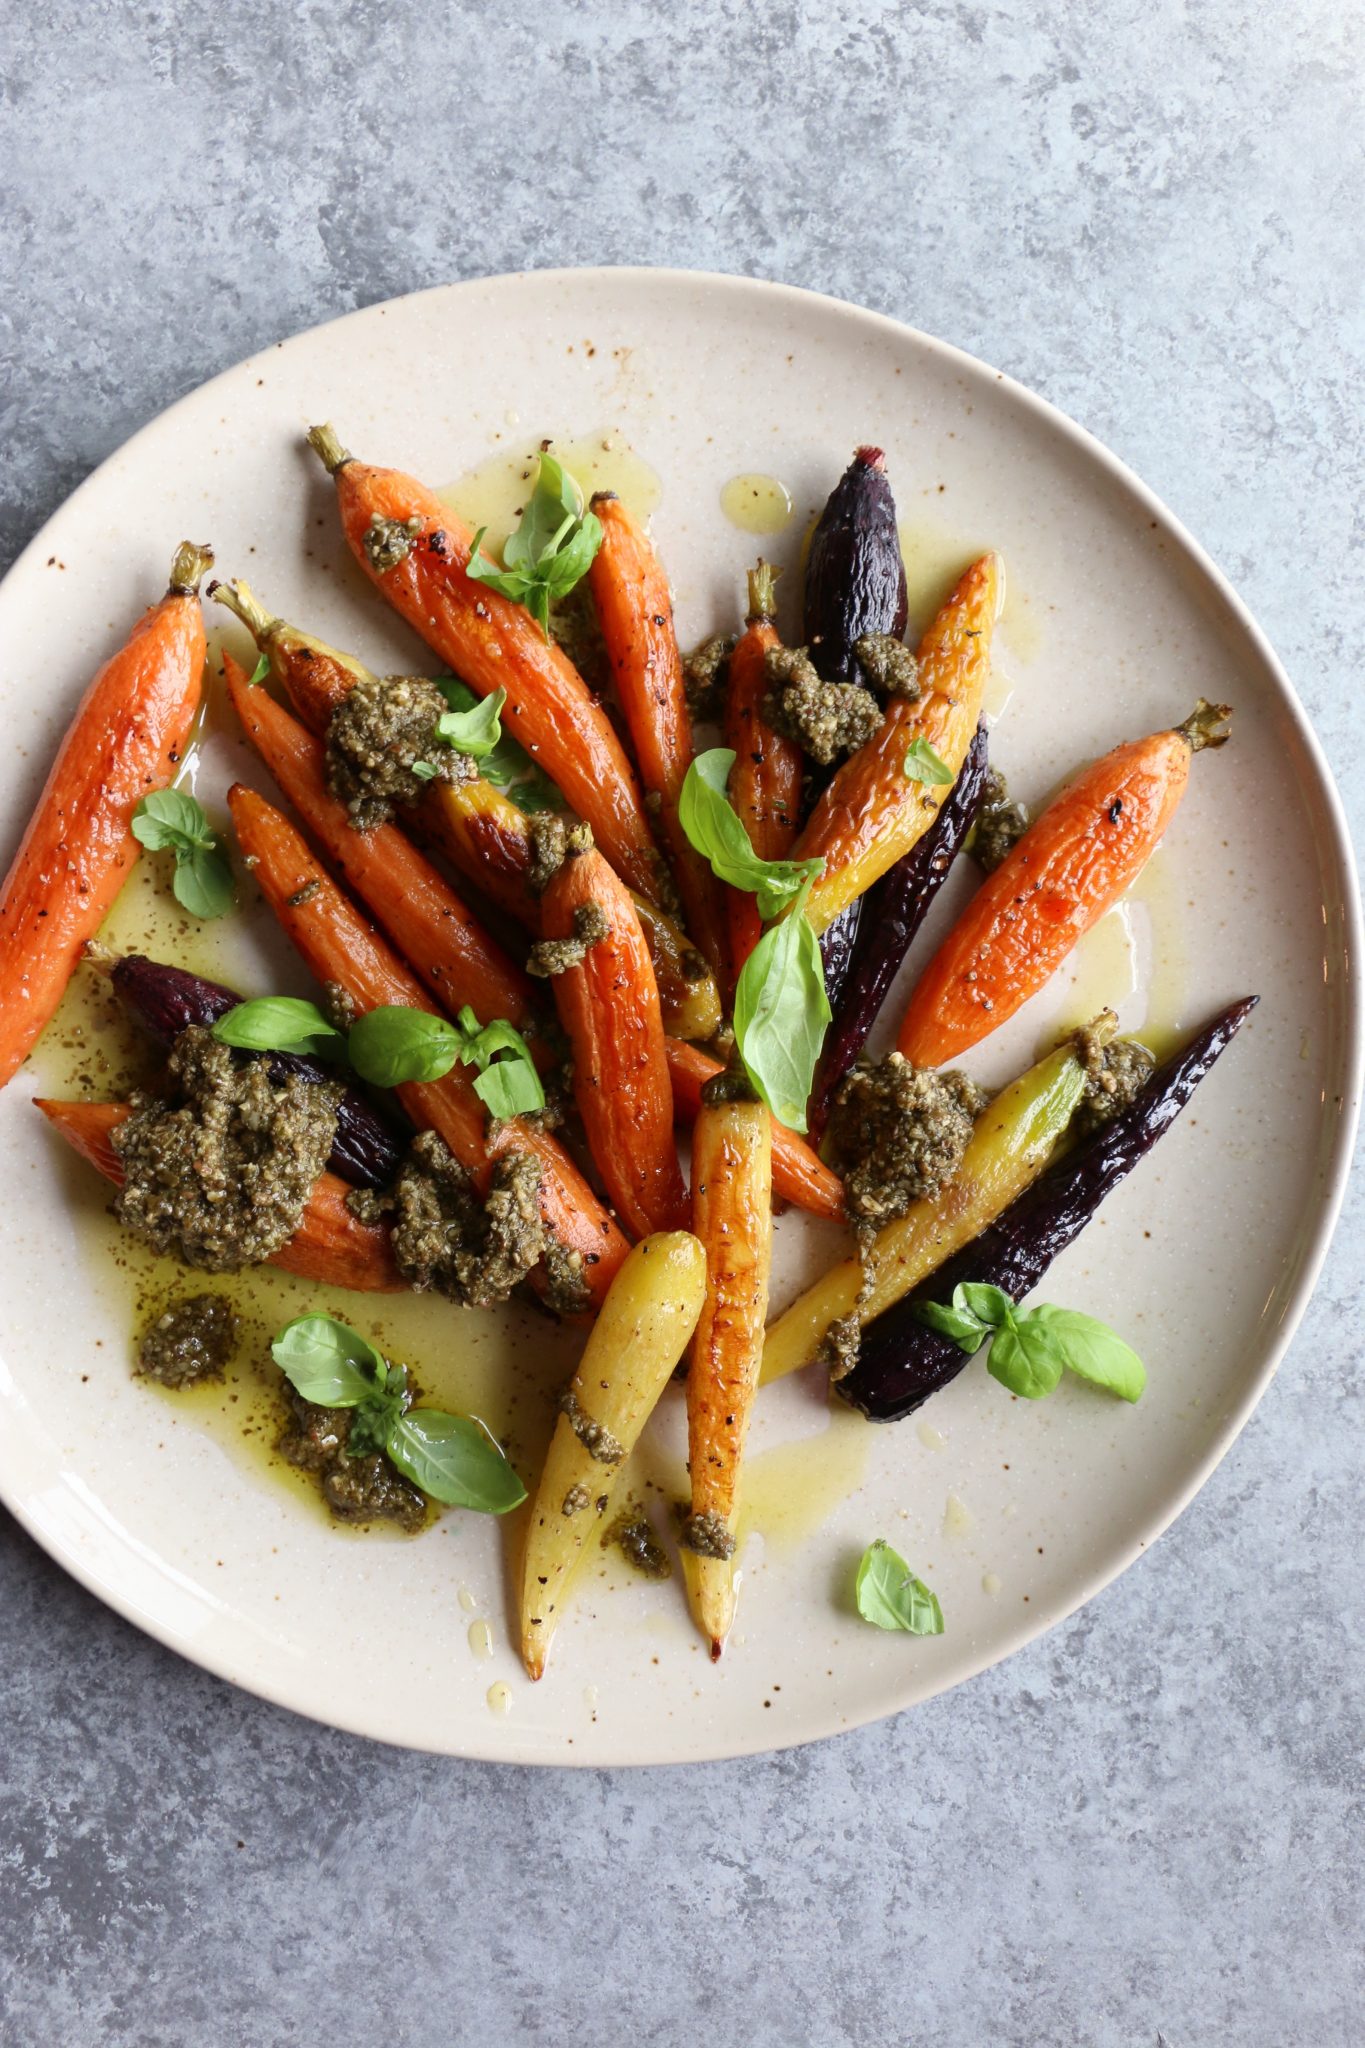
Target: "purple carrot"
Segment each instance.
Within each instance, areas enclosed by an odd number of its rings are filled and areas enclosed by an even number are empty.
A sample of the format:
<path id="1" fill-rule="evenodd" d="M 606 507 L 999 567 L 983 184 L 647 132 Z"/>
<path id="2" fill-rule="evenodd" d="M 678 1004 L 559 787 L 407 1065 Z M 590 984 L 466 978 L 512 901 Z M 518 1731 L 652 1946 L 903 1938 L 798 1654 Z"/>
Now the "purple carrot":
<path id="1" fill-rule="evenodd" d="M 133 1018 L 159 1044 L 168 1049 L 181 1032 L 192 1026 L 209 1027 L 243 999 L 228 988 L 182 969 L 134 954 L 120 957 L 107 972 L 115 990 Z M 356 1185 L 377 1188 L 391 1183 L 401 1163 L 402 1145 L 364 1096 L 348 1087 L 339 1109 L 337 1128 L 329 1164 L 334 1172 Z M 317 1060 L 285 1052 L 265 1053 L 273 1081 L 293 1072 L 315 1081 L 334 1081 L 337 1075 Z"/>
<path id="2" fill-rule="evenodd" d="M 979 724 L 953 788 L 926 834 L 866 895 L 860 935 L 843 987 L 842 1001 L 830 992 L 834 1018 L 827 1035 L 808 1111 L 811 1130 L 816 1138 L 825 1127 L 834 1093 L 860 1053 L 900 967 L 960 849 L 984 798 L 988 771 L 987 733 L 984 721 Z"/>
<path id="3" fill-rule="evenodd" d="M 998 1286 L 1017 1303 L 1036 1287 L 1057 1255 L 1075 1239 L 1102 1203 L 1172 1124 L 1260 999 L 1252 995 L 1229 1006 L 1192 1039 L 1184 1050 L 1155 1071 L 1128 1107 L 1048 1168 L 973 1241 L 864 1328 L 858 1363 L 835 1385 L 838 1394 L 874 1421 L 899 1421 L 954 1378 L 968 1364 L 968 1355 L 950 1338 L 920 1322 L 917 1311 L 922 1302 L 948 1303 L 958 1283 L 980 1282 Z"/>

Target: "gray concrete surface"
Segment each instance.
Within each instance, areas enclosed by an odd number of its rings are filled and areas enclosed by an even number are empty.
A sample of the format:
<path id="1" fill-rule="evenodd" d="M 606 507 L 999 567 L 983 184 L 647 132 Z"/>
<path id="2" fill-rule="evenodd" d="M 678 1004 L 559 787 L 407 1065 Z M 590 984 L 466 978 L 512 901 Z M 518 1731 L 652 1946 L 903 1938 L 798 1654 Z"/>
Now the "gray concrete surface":
<path id="1" fill-rule="evenodd" d="M 1147 1559 L 1069 1625 L 970 1687 L 896 1722 L 777 1759 L 646 1775 L 545 1776 L 395 1754 L 302 1723 L 204 1677 L 102 1610 L 0 1518 L 0 2031 L 5 2047 L 422 2043 L 947 2044 L 947 2048 L 1336 2048 L 1365 2038 L 1361 1895 L 1360 1273 L 1365 1221 L 1357 1195 L 1304 1328 L 1258 1417 L 1195 1505 Z M 754 271 L 866 301 L 974 350 L 1056 399 L 1132 462 L 1227 566 L 1295 674 L 1360 824 L 1363 504 L 1362 17 L 1332 0 L 1275 8 L 1223 0 L 812 6 L 543 0 L 537 5 L 51 3 L 5 10 L 0 146 L 0 309 L 5 355 L 0 562 L 99 460 L 175 396 L 267 341 L 368 301 L 453 277 L 556 262 L 652 262 Z"/>

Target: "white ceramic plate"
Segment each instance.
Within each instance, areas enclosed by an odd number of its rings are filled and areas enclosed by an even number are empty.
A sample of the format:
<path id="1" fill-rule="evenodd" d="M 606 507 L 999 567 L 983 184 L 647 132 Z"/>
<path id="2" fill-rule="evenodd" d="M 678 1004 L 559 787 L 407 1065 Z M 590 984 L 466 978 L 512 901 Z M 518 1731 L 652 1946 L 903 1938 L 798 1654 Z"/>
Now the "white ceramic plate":
<path id="1" fill-rule="evenodd" d="M 351 316 L 249 360 L 173 408 L 101 467 L 46 526 L 1 587 L 0 857 L 6 858 L 84 680 L 159 587 L 176 540 L 211 538 L 222 574 L 247 574 L 274 608 L 382 666 L 421 660 L 347 562 L 302 428 L 330 416 L 356 451 L 441 482 L 556 433 L 626 441 L 663 480 L 653 529 L 674 579 L 683 635 L 731 626 L 754 542 L 722 514 L 721 489 L 739 472 L 775 473 L 792 491 L 797 517 L 764 551 L 794 565 L 805 521 L 861 440 L 887 449 L 921 609 L 976 548 L 999 548 L 1011 578 L 995 690 L 997 754 L 1021 792 L 1038 797 L 1082 758 L 1183 716 L 1199 693 L 1235 704 L 1235 744 L 1195 763 L 1191 792 L 1139 897 L 971 1066 L 992 1081 L 1019 1067 L 1065 1014 L 1119 999 L 1124 1024 L 1192 1025 L 1244 990 L 1261 991 L 1262 1007 L 1185 1117 L 1048 1278 L 1047 1297 L 1104 1314 L 1145 1354 L 1151 1386 L 1135 1411 L 1068 1383 L 1046 1404 L 1014 1402 L 976 1365 L 917 1418 L 885 1430 L 827 1414 L 811 1374 L 764 1394 L 753 1440 L 754 1508 L 737 1636 L 717 1669 L 689 1627 L 678 1582 L 652 1587 L 605 1560 L 562 1629 L 548 1677 L 530 1686 L 513 1653 L 501 1526 L 453 1514 L 416 1542 L 337 1534 L 236 1435 L 231 1412 L 155 1394 L 129 1376 L 131 1285 L 90 1173 L 60 1152 L 29 1102 L 73 1064 L 55 1038 L 0 1098 L 0 1493 L 39 1542 L 110 1605 L 214 1672 L 319 1719 L 392 1741 L 476 1757 L 595 1764 L 711 1758 L 805 1741 L 903 1708 L 1002 1658 L 1101 1588 L 1170 1522 L 1240 1430 L 1281 1355 L 1319 1270 L 1348 1163 L 1360 1062 L 1356 887 L 1329 771 L 1274 655 L 1217 571 L 1140 483 L 1074 425 L 992 369 L 887 319 L 792 290 L 719 276 L 611 271 L 517 276 L 440 289 Z M 336 1305 L 413 1356 L 425 1380 L 533 1442 L 568 1353 L 538 1322 L 465 1318 L 430 1303 L 382 1314 L 354 1295 Z M 874 1535 L 888 1536 L 940 1594 L 948 1629 L 935 1641 L 878 1634 L 850 1612 L 851 1562 Z M 257 913 L 191 950 L 260 990 L 292 974 Z M 230 774 L 271 786 L 241 742 L 207 743 L 197 782 L 212 807 Z M 783 1222 L 783 1293 L 826 1252 L 795 1220 Z M 145 882 L 117 913 L 125 941 L 150 914 Z M 650 1468 L 666 1482 L 677 1417 L 660 1425 Z"/>

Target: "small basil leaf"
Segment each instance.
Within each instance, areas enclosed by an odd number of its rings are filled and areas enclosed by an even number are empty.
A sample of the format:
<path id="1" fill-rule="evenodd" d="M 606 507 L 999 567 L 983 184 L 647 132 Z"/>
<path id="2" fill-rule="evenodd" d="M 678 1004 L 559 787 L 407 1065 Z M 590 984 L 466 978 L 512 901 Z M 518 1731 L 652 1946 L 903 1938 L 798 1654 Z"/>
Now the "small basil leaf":
<path id="1" fill-rule="evenodd" d="M 502 552 L 505 564 L 532 571 L 548 556 L 552 556 L 583 514 L 583 495 L 577 483 L 554 456 L 545 451 L 540 457 L 535 485 L 515 532 L 509 538 Z"/>
<path id="2" fill-rule="evenodd" d="M 504 729 L 496 746 L 480 760 L 480 777 L 506 793 L 527 814 L 564 808 L 563 799 L 555 786 L 535 761 Z M 439 676 L 432 679 L 444 694 L 451 711 L 470 712 L 483 701 L 472 688 L 452 676 Z"/>
<path id="3" fill-rule="evenodd" d="M 937 1597 L 911 1570 L 907 1563 L 882 1539 L 877 1539 L 865 1552 L 859 1564 L 855 1585 L 855 1599 L 860 1616 L 880 1629 L 934 1636 L 945 1631 L 942 1611 Z"/>
<path id="4" fill-rule="evenodd" d="M 149 850 L 188 850 L 194 847 L 213 848 L 215 841 L 206 814 L 195 798 L 184 791 L 169 788 L 150 792 L 140 800 L 135 808 L 131 823 L 132 835 Z"/>
<path id="5" fill-rule="evenodd" d="M 363 1015 L 350 1029 L 347 1046 L 349 1060 L 358 1076 L 376 1086 L 394 1087 L 407 1082 L 430 1082 L 442 1078 L 455 1065 L 462 1053 L 462 1038 L 450 1021 L 426 1011 L 404 1006 L 382 1006 Z"/>
<path id="6" fill-rule="evenodd" d="M 476 533 L 466 571 L 469 578 L 484 584 L 516 602 L 523 602 L 535 579 L 520 569 L 502 569 L 482 553 L 482 543 L 486 528 L 481 527 Z"/>
<path id="7" fill-rule="evenodd" d="M 272 1341 L 272 1356 L 298 1393 L 306 1400 L 322 1406 L 354 1407 L 375 1397 L 388 1383 L 383 1359 L 361 1335 L 342 1321 L 317 1311 L 299 1317 L 287 1324 Z"/>
<path id="8" fill-rule="evenodd" d="M 1043 1303 L 1017 1319 L 1022 1330 L 1042 1329 L 1065 1369 L 1127 1401 L 1137 1402 L 1146 1386 L 1146 1371 L 1138 1355 L 1102 1321 L 1080 1312 Z"/>
<path id="9" fill-rule="evenodd" d="M 369 1397 L 355 1409 L 346 1444 L 348 1456 L 355 1457 L 386 1452 L 388 1437 L 410 1403 L 406 1370 L 400 1365 L 386 1365 L 381 1359 L 379 1383 Z"/>
<path id="10" fill-rule="evenodd" d="M 819 943 L 803 911 L 811 884 L 807 880 L 790 912 L 765 932 L 746 961 L 737 985 L 733 1020 L 737 1048 L 750 1081 L 778 1120 L 799 1133 L 807 1130 L 806 1107 L 824 1035 L 832 1015 L 826 992 Z"/>
<path id="11" fill-rule="evenodd" d="M 717 879 L 756 895 L 759 913 L 765 922 L 779 915 L 807 880 L 822 872 L 823 860 L 765 861 L 756 854 L 745 826 L 729 800 L 726 785 L 736 757 L 733 749 L 715 748 L 698 755 L 689 766 L 679 798 L 679 821 L 691 845 L 709 862 Z"/>
<path id="12" fill-rule="evenodd" d="M 234 892 L 232 871 L 225 855 L 219 850 L 197 844 L 186 850 L 177 850 L 175 869 L 172 878 L 172 890 L 178 902 L 195 917 L 208 921 L 224 916 L 232 908 Z"/>
<path id="13" fill-rule="evenodd" d="M 499 688 L 467 710 L 448 710 L 436 721 L 436 736 L 457 750 L 477 759 L 493 753 L 501 738 L 500 714 L 507 697 L 506 689 Z"/>
<path id="14" fill-rule="evenodd" d="M 259 656 L 254 668 L 249 678 L 249 684 L 255 686 L 264 682 L 271 673 L 271 665 L 269 657 L 266 653 L 262 652 Z"/>
<path id="15" fill-rule="evenodd" d="M 550 595 L 560 597 L 567 595 L 587 572 L 600 547 L 602 536 L 601 524 L 595 514 L 588 512 L 568 538 L 544 563 L 542 573 Z"/>
<path id="16" fill-rule="evenodd" d="M 930 1302 L 915 1303 L 912 1310 L 917 1321 L 951 1339 L 970 1355 L 974 1354 L 990 1334 L 988 1327 L 966 1309 Z"/>
<path id="17" fill-rule="evenodd" d="M 404 1414 L 391 1429 L 386 1444 L 387 1454 L 400 1471 L 427 1495 L 441 1502 L 493 1514 L 505 1513 L 525 1500 L 527 1493 L 516 1473 L 490 1435 L 472 1419 L 418 1406 Z"/>
<path id="18" fill-rule="evenodd" d="M 1013 1393 L 1027 1399 L 1041 1399 L 1052 1393 L 1061 1378 L 1062 1361 L 1044 1327 L 1026 1316 L 1014 1318 L 1011 1326 L 996 1330 L 987 1362 L 989 1373 Z"/>
<path id="19" fill-rule="evenodd" d="M 908 747 L 904 764 L 904 773 L 908 778 L 927 785 L 948 785 L 954 781 L 954 773 L 924 738 L 915 738 Z"/>
<path id="20" fill-rule="evenodd" d="M 982 1323 L 992 1328 L 1008 1328 L 1014 1313 L 1014 1304 L 1010 1296 L 997 1286 L 986 1283 L 964 1282 L 954 1290 L 953 1300 L 955 1308 L 964 1309 Z"/>
<path id="21" fill-rule="evenodd" d="M 483 528 L 476 534 L 466 574 L 527 607 L 549 641 L 549 604 L 551 596 L 564 596 L 577 584 L 593 560 L 601 541 L 601 524 L 591 512 L 584 513 L 582 492 L 574 480 L 549 453 L 541 455 L 535 487 L 517 528 L 504 545 L 501 570 L 482 554 Z"/>
<path id="22" fill-rule="evenodd" d="M 474 1091 L 496 1119 L 504 1120 L 543 1109 L 545 1105 L 543 1087 L 534 1067 L 509 1059 L 495 1062 L 479 1073 L 473 1081 Z"/>
<path id="23" fill-rule="evenodd" d="M 312 1002 L 297 998 L 267 997 L 242 1002 L 214 1023 L 210 1034 L 221 1043 L 246 1050 L 287 1052 L 302 1055 L 336 1052 L 341 1048 L 342 1036 Z"/>
<path id="24" fill-rule="evenodd" d="M 422 760 L 416 760 L 411 765 L 411 772 L 418 780 L 427 781 L 435 779 L 438 772 L 437 768 L 429 762 Z"/>

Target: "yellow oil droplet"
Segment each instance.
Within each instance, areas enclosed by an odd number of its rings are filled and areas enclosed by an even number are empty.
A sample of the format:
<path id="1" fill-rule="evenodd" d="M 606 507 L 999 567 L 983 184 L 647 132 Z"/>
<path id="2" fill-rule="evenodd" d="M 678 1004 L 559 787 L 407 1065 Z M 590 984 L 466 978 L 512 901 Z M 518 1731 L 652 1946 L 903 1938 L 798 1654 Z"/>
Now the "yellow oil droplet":
<path id="1" fill-rule="evenodd" d="M 949 1493 L 946 1499 L 942 1525 L 943 1533 L 950 1536 L 965 1536 L 971 1533 L 975 1526 L 974 1520 L 965 1504 L 956 1493 Z"/>
<path id="2" fill-rule="evenodd" d="M 513 1702 L 512 1688 L 504 1681 L 498 1681 L 489 1687 L 486 1696 L 486 1702 L 491 1713 L 500 1718 L 505 1717 L 510 1713 Z"/>
<path id="3" fill-rule="evenodd" d="M 1000 1578 L 994 1571 L 986 1571 L 981 1578 L 982 1590 L 989 1596 L 995 1596 L 1000 1592 L 1002 1583 Z"/>
<path id="4" fill-rule="evenodd" d="M 1177 886 L 1166 850 L 1158 847 L 1129 893 L 1128 902 L 1146 916 L 1148 960 L 1146 983 L 1146 1013 L 1140 1035 L 1161 1060 L 1175 1050 L 1186 1032 L 1189 985 L 1189 961 L 1186 914 L 1187 903 Z"/>
<path id="5" fill-rule="evenodd" d="M 468 1631 L 468 1641 L 470 1649 L 476 1659 L 485 1660 L 492 1656 L 494 1646 L 491 1628 L 486 1620 L 481 1619 L 473 1622 Z"/>
<path id="6" fill-rule="evenodd" d="M 793 516 L 793 502 L 789 490 L 777 477 L 759 473 L 745 473 L 735 477 L 725 484 L 720 494 L 721 509 L 727 519 L 741 531 L 758 536 L 774 535 L 784 530 Z"/>
<path id="7" fill-rule="evenodd" d="M 518 520 L 534 485 L 541 443 L 527 437 L 512 451 L 500 451 L 436 492 L 472 528 L 486 527 L 485 551 L 499 551 Z M 582 436 L 550 438 L 549 449 L 578 483 L 587 498 L 597 491 L 612 491 L 642 523 L 652 515 L 662 496 L 661 478 L 616 432 L 604 430 Z"/>
<path id="8" fill-rule="evenodd" d="M 1053 1023 L 1044 1035 L 1049 1048 L 1063 1032 L 1085 1025 L 1106 1008 L 1117 1010 L 1138 988 L 1138 949 L 1128 904 L 1125 900 L 1101 918 L 1079 942 L 1059 972 L 1061 991 Z"/>
<path id="9" fill-rule="evenodd" d="M 467 1585 L 461 1585 L 458 1590 L 457 1596 L 460 1606 L 464 1612 L 471 1614 L 475 1613 L 479 1604 L 476 1595 Z"/>
<path id="10" fill-rule="evenodd" d="M 766 1451 L 746 1460 L 739 1518 L 740 1539 L 752 1530 L 761 1534 L 765 1543 L 780 1550 L 791 1550 L 820 1528 L 837 1506 L 860 1485 L 865 1474 L 870 1447 L 870 1430 L 860 1417 L 831 1410 L 828 1427 L 811 1437 Z"/>
<path id="11" fill-rule="evenodd" d="M 946 1438 L 932 1423 L 922 1419 L 916 1427 L 919 1440 L 927 1449 L 940 1450 L 946 1446 Z"/>

